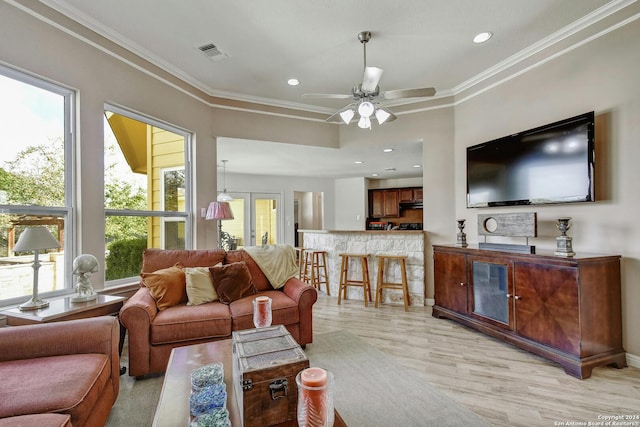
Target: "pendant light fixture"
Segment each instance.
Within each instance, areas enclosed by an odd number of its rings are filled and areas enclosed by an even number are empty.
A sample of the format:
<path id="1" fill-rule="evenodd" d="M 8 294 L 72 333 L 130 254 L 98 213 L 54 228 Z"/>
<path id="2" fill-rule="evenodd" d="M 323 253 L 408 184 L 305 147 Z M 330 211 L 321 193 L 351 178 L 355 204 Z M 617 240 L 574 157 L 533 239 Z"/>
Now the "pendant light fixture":
<path id="1" fill-rule="evenodd" d="M 227 192 L 226 183 L 226 162 L 229 160 L 220 160 L 223 164 L 223 192 L 221 193 L 217 196 L 217 201 L 220 202 L 228 202 L 234 200 Z"/>

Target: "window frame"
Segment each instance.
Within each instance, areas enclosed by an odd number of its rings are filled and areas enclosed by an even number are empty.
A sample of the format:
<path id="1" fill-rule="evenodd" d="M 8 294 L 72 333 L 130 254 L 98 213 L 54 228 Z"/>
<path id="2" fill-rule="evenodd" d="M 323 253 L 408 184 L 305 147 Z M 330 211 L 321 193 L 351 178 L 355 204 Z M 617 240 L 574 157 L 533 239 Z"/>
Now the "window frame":
<path id="1" fill-rule="evenodd" d="M 0 213 L 5 214 L 45 215 L 60 216 L 64 219 L 64 240 L 62 248 L 64 255 L 64 282 L 62 288 L 54 291 L 39 292 L 39 296 L 47 298 L 69 294 L 74 291 L 72 271 L 73 267 L 73 260 L 77 252 L 77 233 L 75 232 L 76 216 L 75 202 L 77 198 L 76 162 L 77 158 L 74 148 L 76 144 L 75 132 L 77 91 L 21 70 L 17 70 L 0 64 L 0 75 L 37 88 L 59 95 L 63 98 L 63 116 L 64 172 L 64 206 L 18 205 L 0 204 Z M 0 306 L 19 304 L 28 300 L 33 296 L 29 295 L 5 299 L 0 299 Z"/>
<path id="2" fill-rule="evenodd" d="M 176 218 L 184 219 L 185 225 L 185 249 L 191 249 L 193 246 L 193 230 L 192 185 L 192 144 L 193 134 L 186 130 L 178 127 L 142 114 L 117 106 L 113 104 L 105 103 L 103 110 L 112 112 L 179 135 L 184 138 L 184 167 L 163 168 L 162 171 L 173 169 L 173 170 L 184 169 L 185 173 L 185 212 L 169 211 L 137 210 L 104 208 L 105 221 L 107 216 L 125 216 L 156 217 L 161 219 L 163 224 L 168 219 L 176 220 Z M 132 283 L 134 277 L 128 277 L 114 280 L 105 281 L 105 289 L 111 288 L 117 286 Z M 164 190 L 164 182 L 161 180 L 162 189 Z M 162 207 L 164 210 L 164 197 L 162 200 Z M 161 240 L 164 246 L 164 234 Z"/>

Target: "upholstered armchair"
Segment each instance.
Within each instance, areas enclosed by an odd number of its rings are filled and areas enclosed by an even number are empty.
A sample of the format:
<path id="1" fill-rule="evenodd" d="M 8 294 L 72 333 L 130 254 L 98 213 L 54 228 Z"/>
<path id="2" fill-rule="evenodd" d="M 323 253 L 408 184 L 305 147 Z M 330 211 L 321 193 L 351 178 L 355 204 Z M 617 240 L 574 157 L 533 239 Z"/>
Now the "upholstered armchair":
<path id="1" fill-rule="evenodd" d="M 75 427 L 105 425 L 119 392 L 119 323 L 114 316 L 99 317 L 34 325 L 0 328 L 0 425 L 40 426 L 63 425 L 65 419 Z"/>

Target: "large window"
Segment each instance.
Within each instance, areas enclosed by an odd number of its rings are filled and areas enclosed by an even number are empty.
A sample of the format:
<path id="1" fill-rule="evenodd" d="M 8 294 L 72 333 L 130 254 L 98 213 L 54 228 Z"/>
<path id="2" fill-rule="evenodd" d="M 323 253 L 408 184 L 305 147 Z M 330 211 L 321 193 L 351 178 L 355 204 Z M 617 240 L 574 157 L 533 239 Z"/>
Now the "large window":
<path id="1" fill-rule="evenodd" d="M 71 283 L 71 269 L 73 233 L 72 218 L 72 173 L 73 169 L 71 123 L 72 117 L 73 91 L 0 66 L 0 137 L 1 141 L 0 163 L 0 306 L 22 302 L 31 296 L 33 287 L 33 252 L 16 253 L 13 249 L 22 232 L 28 227 L 45 226 L 60 243 L 60 247 L 40 252 L 39 259 L 41 263 L 38 275 L 39 294 L 46 296 L 67 291 Z"/>
<path id="2" fill-rule="evenodd" d="M 105 110 L 105 223 L 106 278 L 108 285 L 120 283 L 140 274 L 142 251 L 146 248 L 183 249 L 191 247 L 189 188 L 190 169 L 188 161 L 190 134 L 166 124 L 109 106 Z"/>

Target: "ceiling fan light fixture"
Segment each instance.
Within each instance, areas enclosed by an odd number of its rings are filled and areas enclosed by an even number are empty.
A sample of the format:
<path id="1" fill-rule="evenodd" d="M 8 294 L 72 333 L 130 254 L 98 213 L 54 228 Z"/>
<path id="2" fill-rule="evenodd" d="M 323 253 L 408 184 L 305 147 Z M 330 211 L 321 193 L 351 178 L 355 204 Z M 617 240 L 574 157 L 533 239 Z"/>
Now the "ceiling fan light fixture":
<path id="1" fill-rule="evenodd" d="M 340 116 L 345 124 L 349 124 L 355 115 L 355 112 L 351 109 L 347 109 L 339 113 Z"/>
<path id="2" fill-rule="evenodd" d="M 358 113 L 363 117 L 367 118 L 367 119 L 374 113 L 375 109 L 374 105 L 370 102 L 366 100 L 364 100 L 359 104 L 358 109 Z"/>
<path id="3" fill-rule="evenodd" d="M 358 122 L 358 127 L 362 129 L 371 129 L 371 122 L 369 118 L 370 117 L 362 116 L 361 117 Z"/>
<path id="4" fill-rule="evenodd" d="M 391 118 L 391 114 L 387 111 L 381 108 L 378 108 L 375 113 L 375 115 L 379 125 L 383 124 L 390 116 Z"/>

